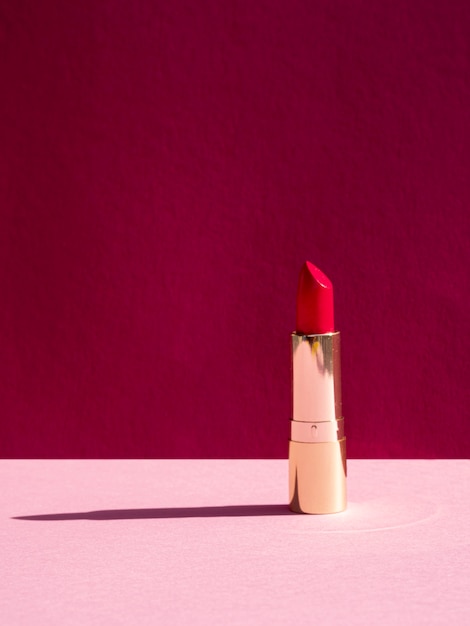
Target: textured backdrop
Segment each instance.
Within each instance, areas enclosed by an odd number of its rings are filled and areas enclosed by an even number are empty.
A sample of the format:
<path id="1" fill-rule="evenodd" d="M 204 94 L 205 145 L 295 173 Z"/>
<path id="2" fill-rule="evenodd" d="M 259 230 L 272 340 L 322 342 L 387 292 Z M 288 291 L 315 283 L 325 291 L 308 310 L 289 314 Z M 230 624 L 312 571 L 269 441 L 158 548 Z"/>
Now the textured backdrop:
<path id="1" fill-rule="evenodd" d="M 328 274 L 335 286 L 336 315 L 343 342 L 343 390 L 349 451 L 351 457 L 448 457 L 469 455 L 469 214 L 470 4 L 465 1 L 266 1 L 40 0 L 0 0 L 0 347 L 0 456 L 31 457 L 286 457 L 290 403 L 290 344 L 298 270 L 307 258 Z"/>

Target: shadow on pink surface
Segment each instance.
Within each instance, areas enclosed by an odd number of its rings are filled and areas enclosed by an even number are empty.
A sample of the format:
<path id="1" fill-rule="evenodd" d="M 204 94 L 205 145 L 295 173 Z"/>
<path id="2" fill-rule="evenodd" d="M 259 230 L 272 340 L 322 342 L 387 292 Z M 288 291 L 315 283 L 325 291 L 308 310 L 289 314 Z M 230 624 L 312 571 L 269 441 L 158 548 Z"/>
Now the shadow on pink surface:
<path id="1" fill-rule="evenodd" d="M 272 504 L 270 505 L 241 505 L 219 506 L 187 507 L 164 508 L 132 509 L 101 510 L 80 512 L 45 514 L 13 517 L 12 519 L 34 521 L 47 521 L 92 520 L 104 521 L 109 520 L 150 519 L 190 518 L 209 517 L 238 517 L 261 516 L 295 515 L 285 504 Z"/>
<path id="2" fill-rule="evenodd" d="M 322 515 L 299 515 L 290 511 L 287 504 L 272 504 L 153 508 L 113 509 L 14 516 L 12 519 L 30 521 L 71 521 L 84 520 L 107 521 L 118 520 L 206 518 L 265 517 L 293 516 L 317 519 L 313 527 L 310 523 L 301 532 L 353 533 L 372 532 L 387 530 L 397 530 L 404 527 L 426 524 L 442 515 L 441 507 L 431 500 L 414 495 L 412 501 L 401 495 L 388 494 L 378 498 L 367 497 L 348 502 L 347 510 L 340 514 Z"/>

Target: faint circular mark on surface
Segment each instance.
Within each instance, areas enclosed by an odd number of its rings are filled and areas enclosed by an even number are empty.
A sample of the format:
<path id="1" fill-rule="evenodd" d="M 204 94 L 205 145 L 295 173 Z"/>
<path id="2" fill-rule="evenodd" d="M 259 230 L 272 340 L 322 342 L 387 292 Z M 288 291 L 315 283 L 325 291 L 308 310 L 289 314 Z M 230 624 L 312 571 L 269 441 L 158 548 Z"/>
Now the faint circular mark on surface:
<path id="1" fill-rule="evenodd" d="M 439 515 L 439 506 L 429 501 L 417 498 L 406 502 L 384 498 L 379 498 L 363 502 L 349 502 L 346 511 L 338 514 L 313 516 L 309 515 L 299 516 L 299 527 L 293 532 L 304 533 L 355 533 L 372 532 L 399 529 L 409 526 L 425 523 Z M 314 524 L 302 520 L 315 519 Z"/>

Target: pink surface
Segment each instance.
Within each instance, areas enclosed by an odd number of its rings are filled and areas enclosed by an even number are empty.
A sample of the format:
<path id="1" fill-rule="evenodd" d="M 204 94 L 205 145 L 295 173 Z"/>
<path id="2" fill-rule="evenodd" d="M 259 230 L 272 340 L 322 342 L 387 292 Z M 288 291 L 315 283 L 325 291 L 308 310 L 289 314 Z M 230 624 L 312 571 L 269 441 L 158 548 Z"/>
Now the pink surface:
<path id="1" fill-rule="evenodd" d="M 287 508 L 287 461 L 260 461 L 170 460 L 166 461 L 1 461 L 2 489 L 0 524 L 0 613 L 4 624 L 206 624 L 210 623 L 251 624 L 465 624 L 470 622 L 468 583 L 470 571 L 469 502 L 470 461 L 351 461 L 349 465 L 349 507 L 346 513 L 328 516 L 292 515 Z"/>
<path id="2" fill-rule="evenodd" d="M 470 158 L 468 33 L 470 28 L 470 4 L 466 1 L 324 2 L 147 0 L 121 1 L 0 0 L 0 347 L 0 457 L 285 457 L 290 413 L 290 333 L 294 328 L 298 269 L 306 258 L 322 268 L 335 285 L 336 325 L 342 333 L 343 390 L 350 457 L 468 457 L 470 452 L 468 363 Z"/>

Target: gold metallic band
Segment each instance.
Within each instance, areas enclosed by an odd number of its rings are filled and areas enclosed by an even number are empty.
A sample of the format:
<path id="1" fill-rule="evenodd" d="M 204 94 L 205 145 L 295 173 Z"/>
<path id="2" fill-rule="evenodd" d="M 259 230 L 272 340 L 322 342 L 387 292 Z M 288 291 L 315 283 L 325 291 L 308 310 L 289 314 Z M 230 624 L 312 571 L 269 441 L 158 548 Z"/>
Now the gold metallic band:
<path id="1" fill-rule="evenodd" d="M 324 442 L 337 441 L 344 438 L 344 418 L 338 420 L 319 422 L 306 422 L 291 420 L 291 441 L 310 443 L 319 443 Z"/>

